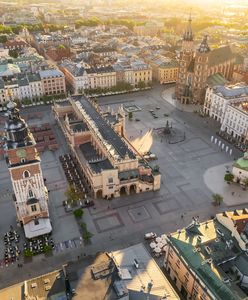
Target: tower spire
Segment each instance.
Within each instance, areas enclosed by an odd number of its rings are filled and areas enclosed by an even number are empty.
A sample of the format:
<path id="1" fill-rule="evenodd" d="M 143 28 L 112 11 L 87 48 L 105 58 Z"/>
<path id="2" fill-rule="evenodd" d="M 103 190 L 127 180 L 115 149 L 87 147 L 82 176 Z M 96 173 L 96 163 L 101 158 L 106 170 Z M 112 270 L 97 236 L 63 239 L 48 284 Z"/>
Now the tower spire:
<path id="1" fill-rule="evenodd" d="M 191 9 L 190 11 L 188 22 L 188 24 L 185 31 L 183 36 L 183 40 L 188 41 L 193 41 L 193 34 L 192 27 L 191 22 L 192 24 Z"/>
<path id="2" fill-rule="evenodd" d="M 210 51 L 210 48 L 207 41 L 208 39 L 208 35 L 205 35 L 198 49 L 199 52 L 202 53 L 206 53 Z"/>

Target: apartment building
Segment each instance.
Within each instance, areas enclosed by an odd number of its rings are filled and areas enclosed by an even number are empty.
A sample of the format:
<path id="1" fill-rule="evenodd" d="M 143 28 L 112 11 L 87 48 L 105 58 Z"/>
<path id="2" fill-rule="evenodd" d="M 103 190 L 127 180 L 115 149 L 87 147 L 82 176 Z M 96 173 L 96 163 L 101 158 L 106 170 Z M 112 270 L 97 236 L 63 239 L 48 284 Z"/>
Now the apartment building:
<path id="1" fill-rule="evenodd" d="M 126 138 L 125 131 L 125 111 L 121 107 L 116 113 L 102 112 L 87 99 L 81 96 L 73 96 L 63 103 L 55 103 L 53 110 L 56 118 L 67 140 L 73 156 L 80 167 L 85 179 L 89 193 L 94 198 L 102 198 L 109 199 L 117 197 L 126 193 L 126 195 L 160 189 L 161 174 L 156 169 L 152 168 L 146 163 L 141 163 L 140 158 L 136 151 L 130 144 Z"/>
<path id="2" fill-rule="evenodd" d="M 80 64 L 81 63 L 77 64 L 72 62 L 65 62 L 60 65 L 61 70 L 64 74 L 67 82 L 72 88 L 73 93 L 76 94 L 82 92 L 83 90 L 88 88 L 88 75 L 85 68 Z"/>
<path id="3" fill-rule="evenodd" d="M 248 258 L 246 253 L 248 244 L 248 209 L 243 209 L 230 212 L 224 212 L 216 215 L 216 218 L 200 223 L 196 217 L 190 225 L 167 236 L 167 244 L 165 253 L 164 266 L 169 275 L 185 299 L 210 300 L 243 300 L 247 299 L 247 293 L 245 289 L 248 285 Z"/>
<path id="4" fill-rule="evenodd" d="M 248 101 L 243 100 L 245 101 L 236 102 L 229 104 L 226 109 L 225 115 L 223 119 L 221 127 L 221 131 L 226 133 L 237 140 L 238 140 L 243 143 L 247 143 L 247 147 L 248 145 Z M 247 97 L 248 99 L 248 95 L 247 93 Z"/>
<path id="5" fill-rule="evenodd" d="M 146 84 L 146 85 L 152 82 L 152 68 L 142 60 L 131 61 L 131 68 L 133 72 L 132 77 L 132 83 L 135 87 L 139 87 L 138 86 L 141 82 Z"/>
<path id="6" fill-rule="evenodd" d="M 109 88 L 116 86 L 116 73 L 112 66 L 100 66 L 98 67 L 92 67 L 88 69 L 86 69 L 86 71 L 88 78 L 88 88 L 91 89 L 102 88 L 100 89 Z"/>
<path id="7" fill-rule="evenodd" d="M 178 77 L 178 64 L 175 60 L 167 58 L 160 57 L 153 59 L 149 60 L 149 63 L 152 68 L 152 73 L 153 79 L 160 83 L 161 84 L 175 83 L 177 81 Z"/>
<path id="8" fill-rule="evenodd" d="M 64 76 L 63 72 L 62 72 L 58 70 L 54 69 L 52 70 L 47 70 L 39 71 L 39 74 L 41 78 L 42 88 L 43 86 L 44 95 L 48 95 L 46 96 L 52 95 L 56 95 L 65 94 L 66 92 L 65 76 Z"/>
<path id="9" fill-rule="evenodd" d="M 213 118 L 221 123 L 223 122 L 226 111 L 228 104 L 233 104 L 231 103 L 239 102 L 248 101 L 248 87 L 242 84 L 235 84 L 237 85 L 222 86 L 208 87 L 206 93 L 203 110 L 205 114 L 206 114 Z"/>

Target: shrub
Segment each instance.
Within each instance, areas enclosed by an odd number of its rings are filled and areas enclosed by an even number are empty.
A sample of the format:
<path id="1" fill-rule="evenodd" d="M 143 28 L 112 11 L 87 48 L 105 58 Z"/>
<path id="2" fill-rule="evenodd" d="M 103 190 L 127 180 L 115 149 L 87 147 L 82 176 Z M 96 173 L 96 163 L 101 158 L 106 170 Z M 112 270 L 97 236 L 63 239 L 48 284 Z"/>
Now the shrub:
<path id="1" fill-rule="evenodd" d="M 218 206 L 216 205 L 220 206 L 221 202 L 223 202 L 223 197 L 221 195 L 217 194 L 213 194 L 212 197 L 214 204 L 214 205 Z"/>
<path id="2" fill-rule="evenodd" d="M 73 212 L 75 217 L 78 218 L 82 218 L 83 214 L 83 210 L 80 208 L 78 209 L 77 209 Z"/>
<path id="3" fill-rule="evenodd" d="M 224 180 L 228 182 L 232 182 L 234 178 L 234 175 L 230 173 L 227 173 L 226 175 L 225 173 Z"/>
<path id="4" fill-rule="evenodd" d="M 83 238 L 85 241 L 89 241 L 93 235 L 93 234 L 88 231 L 85 231 L 83 234 Z"/>
<path id="5" fill-rule="evenodd" d="M 81 226 L 82 230 L 87 231 L 87 224 L 83 222 L 82 221 Z"/>
<path id="6" fill-rule="evenodd" d="M 33 256 L 33 252 L 29 249 L 25 249 L 27 250 L 24 250 L 24 256 L 27 257 L 32 257 Z"/>
<path id="7" fill-rule="evenodd" d="M 52 251 L 52 246 L 50 245 L 44 245 L 43 251 L 44 253 L 48 253 Z"/>

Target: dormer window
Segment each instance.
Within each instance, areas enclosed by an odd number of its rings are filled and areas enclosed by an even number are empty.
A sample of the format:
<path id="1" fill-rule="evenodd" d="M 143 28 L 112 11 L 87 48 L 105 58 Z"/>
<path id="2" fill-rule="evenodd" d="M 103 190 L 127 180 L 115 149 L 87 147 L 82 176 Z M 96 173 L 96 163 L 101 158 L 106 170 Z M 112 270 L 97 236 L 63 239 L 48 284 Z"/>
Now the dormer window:
<path id="1" fill-rule="evenodd" d="M 21 158 L 21 163 L 25 163 L 26 161 L 26 159 L 25 158 Z"/>
<path id="2" fill-rule="evenodd" d="M 31 191 L 33 190 L 29 190 L 28 194 L 29 196 L 29 198 L 33 198 L 34 196 L 33 192 Z"/>

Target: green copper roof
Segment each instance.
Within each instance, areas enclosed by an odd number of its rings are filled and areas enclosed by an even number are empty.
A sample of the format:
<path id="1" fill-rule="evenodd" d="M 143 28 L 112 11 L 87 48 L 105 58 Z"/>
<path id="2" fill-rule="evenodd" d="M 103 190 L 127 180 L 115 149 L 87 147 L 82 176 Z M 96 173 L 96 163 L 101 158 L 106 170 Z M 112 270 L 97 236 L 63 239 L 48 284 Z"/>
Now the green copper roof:
<path id="1" fill-rule="evenodd" d="M 185 242 L 173 237 L 169 237 L 172 244 L 176 246 L 182 256 L 188 263 L 192 270 L 194 270 L 197 274 L 208 287 L 211 291 L 216 297 L 216 299 L 223 300 L 223 299 L 228 300 L 238 300 L 237 295 L 234 295 L 230 289 L 224 284 L 212 270 L 208 263 L 203 264 L 203 259 L 199 253 L 194 251 L 194 246 L 187 242 Z"/>
<path id="2" fill-rule="evenodd" d="M 244 155 L 244 157 L 238 159 L 234 165 L 236 167 L 240 168 L 244 170 L 248 170 L 248 153 L 247 151 Z"/>
<path id="3" fill-rule="evenodd" d="M 214 86 L 217 85 L 224 85 L 228 83 L 228 79 L 227 81 L 222 74 L 218 73 L 211 75 L 207 78 L 207 81 L 208 85 Z"/>

